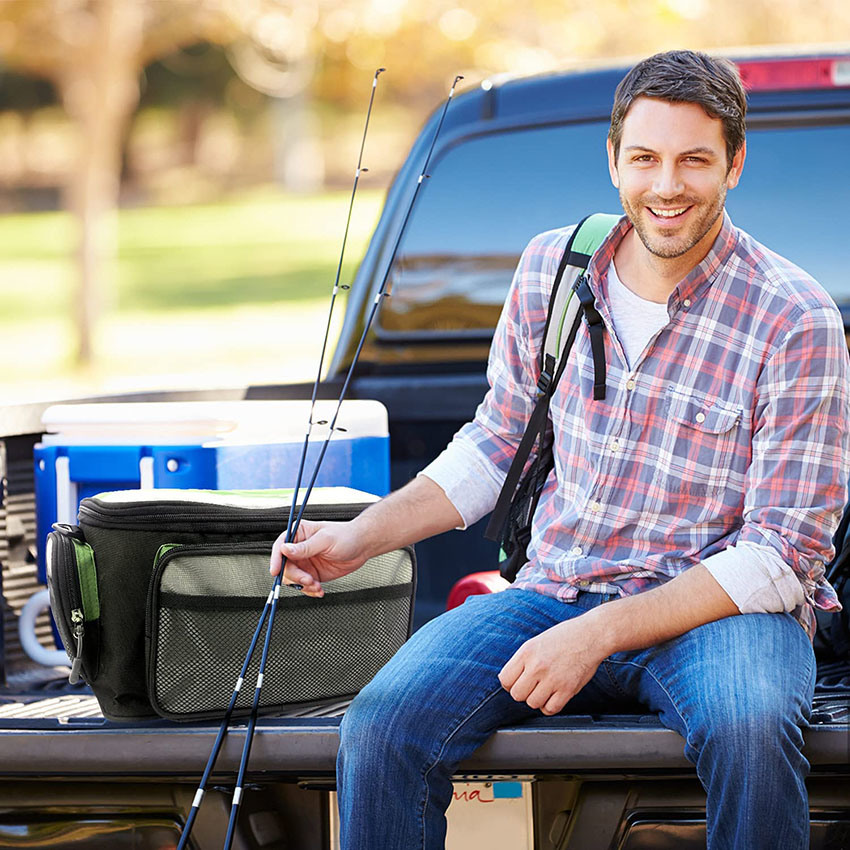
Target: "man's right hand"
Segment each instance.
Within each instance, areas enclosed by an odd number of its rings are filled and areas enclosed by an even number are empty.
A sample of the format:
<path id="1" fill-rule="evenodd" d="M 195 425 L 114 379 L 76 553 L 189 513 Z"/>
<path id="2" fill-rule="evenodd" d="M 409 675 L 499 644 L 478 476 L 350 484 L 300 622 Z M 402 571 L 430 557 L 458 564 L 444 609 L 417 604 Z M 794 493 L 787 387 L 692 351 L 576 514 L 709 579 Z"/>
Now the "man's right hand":
<path id="1" fill-rule="evenodd" d="M 440 487 L 426 476 L 419 476 L 399 490 L 371 505 L 354 519 L 348 522 L 314 521 L 304 520 L 299 524 L 294 543 L 287 544 L 285 532 L 279 536 L 273 546 L 270 564 L 271 575 L 279 574 L 284 556 L 286 560 L 282 579 L 287 583 L 300 585 L 308 596 L 321 597 L 324 593 L 321 582 L 347 575 L 360 567 L 371 557 L 405 546 L 429 536 L 463 525 L 463 519 Z"/>
<path id="2" fill-rule="evenodd" d="M 286 543 L 286 533 L 281 534 L 273 544 L 269 570 L 273 576 L 279 574 L 284 556 L 286 560 L 283 576 L 283 583 L 300 585 L 306 595 L 320 597 L 324 595 L 322 582 L 341 577 L 355 570 L 364 564 L 368 557 L 361 544 L 359 535 L 351 522 L 338 522 L 301 520 L 294 543 Z"/>

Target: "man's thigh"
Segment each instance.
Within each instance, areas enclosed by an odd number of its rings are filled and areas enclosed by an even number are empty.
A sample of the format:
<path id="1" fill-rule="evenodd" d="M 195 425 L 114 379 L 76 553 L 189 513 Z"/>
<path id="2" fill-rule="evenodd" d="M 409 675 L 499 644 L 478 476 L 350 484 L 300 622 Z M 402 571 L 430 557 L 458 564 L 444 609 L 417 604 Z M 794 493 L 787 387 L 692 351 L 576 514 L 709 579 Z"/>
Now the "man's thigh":
<path id="1" fill-rule="evenodd" d="M 722 619 L 696 628 L 675 639 L 641 651 L 616 653 L 607 662 L 621 688 L 660 715 L 662 722 L 685 736 L 691 756 L 703 742 L 707 732 L 749 726 L 763 718 L 783 717 L 803 727 L 809 718 L 815 678 L 815 658 L 809 638 L 797 622 L 788 614 L 747 614 Z"/>
<path id="2" fill-rule="evenodd" d="M 530 591 L 509 589 L 499 593 L 470 597 L 464 604 L 441 615 L 420 628 L 360 694 L 352 707 L 379 716 L 383 723 L 409 722 L 411 716 L 420 718 L 422 724 L 449 729 L 461 719 L 476 713 L 482 730 L 542 715 L 537 711 L 515 701 L 501 687 L 497 676 L 504 665 L 525 641 L 565 620 L 581 616 L 588 606 L 568 603 Z M 604 703 L 615 690 L 598 685 L 595 678 L 568 707 L 568 711 L 589 710 L 590 705 Z"/>

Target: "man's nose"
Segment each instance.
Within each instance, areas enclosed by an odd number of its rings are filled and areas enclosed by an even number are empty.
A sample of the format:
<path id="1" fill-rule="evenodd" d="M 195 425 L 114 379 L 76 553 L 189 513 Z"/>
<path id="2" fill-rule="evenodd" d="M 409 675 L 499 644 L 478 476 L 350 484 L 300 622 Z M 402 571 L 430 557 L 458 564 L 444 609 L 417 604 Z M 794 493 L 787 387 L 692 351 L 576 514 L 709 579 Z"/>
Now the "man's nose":
<path id="1" fill-rule="evenodd" d="M 684 186 L 680 176 L 678 168 L 672 163 L 667 164 L 662 164 L 655 174 L 655 178 L 653 182 L 653 192 L 661 198 L 673 198 L 683 193 Z"/>

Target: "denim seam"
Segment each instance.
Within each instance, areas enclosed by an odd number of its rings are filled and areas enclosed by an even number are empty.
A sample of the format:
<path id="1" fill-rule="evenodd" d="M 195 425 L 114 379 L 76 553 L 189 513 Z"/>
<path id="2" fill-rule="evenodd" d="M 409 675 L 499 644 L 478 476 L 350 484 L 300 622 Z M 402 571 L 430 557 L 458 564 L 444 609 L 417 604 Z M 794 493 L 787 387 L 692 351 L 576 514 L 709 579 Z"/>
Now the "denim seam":
<path id="1" fill-rule="evenodd" d="M 816 661 L 814 652 L 806 655 L 806 665 L 805 682 L 807 683 L 816 672 Z M 807 707 L 804 703 L 800 711 L 800 717 L 803 723 L 798 725 L 801 729 L 810 727 L 811 714 L 813 707 L 811 701 Z"/>
<path id="2" fill-rule="evenodd" d="M 682 722 L 686 732 L 685 741 L 685 754 L 687 757 L 687 752 L 689 748 L 693 750 L 689 741 L 691 731 L 685 717 L 676 701 L 654 672 L 647 666 L 634 661 L 622 662 L 612 660 L 612 663 L 633 666 L 642 669 L 650 675 L 659 687 L 665 694 Z M 695 771 L 700 782 L 705 789 L 707 787 L 707 783 L 701 775 L 698 763 L 698 758 L 694 758 L 693 761 Z M 710 836 L 707 831 L 707 841 L 710 847 Z"/>
<path id="3" fill-rule="evenodd" d="M 633 666 L 643 670 L 651 676 L 658 686 L 665 694 L 682 722 L 686 732 L 685 740 L 686 746 L 686 750 L 691 747 L 689 740 L 691 732 L 687 721 L 676 701 L 654 672 L 648 666 L 635 661 L 618 661 L 610 659 L 611 663 L 614 664 Z M 698 777 L 702 782 L 702 777 L 699 776 L 699 770 L 695 759 L 694 764 Z"/>
<path id="4" fill-rule="evenodd" d="M 485 696 L 470 712 L 454 721 L 454 725 L 427 767 L 422 774 L 424 786 L 424 796 L 420 812 L 422 844 L 424 850 L 426 837 L 425 826 L 425 814 L 429 800 L 430 790 L 428 783 L 428 775 L 438 763 L 447 745 L 462 727 L 491 700 L 504 690 L 500 687 Z"/>
<path id="5" fill-rule="evenodd" d="M 618 661 L 611 658 L 605 659 L 612 664 L 633 666 L 643 670 L 651 676 L 661 690 L 665 693 L 674 709 L 680 718 L 686 731 L 686 756 L 689 746 L 690 728 L 683 714 L 676 701 L 649 666 L 635 661 Z M 811 677 L 814 659 L 813 653 L 806 658 L 806 678 Z M 707 786 L 700 772 L 696 758 L 693 762 L 696 774 L 703 787 Z M 712 835 L 708 832 L 709 826 L 707 822 L 707 846 L 711 845 Z M 797 751 L 800 756 L 805 759 L 802 751 Z M 809 725 L 802 713 L 801 718 Z"/>
<path id="6" fill-rule="evenodd" d="M 605 671 L 607 677 L 616 691 L 625 699 L 630 699 L 632 698 L 619 684 L 614 676 L 610 666 L 612 659 L 608 658 L 602 662 L 602 666 Z"/>

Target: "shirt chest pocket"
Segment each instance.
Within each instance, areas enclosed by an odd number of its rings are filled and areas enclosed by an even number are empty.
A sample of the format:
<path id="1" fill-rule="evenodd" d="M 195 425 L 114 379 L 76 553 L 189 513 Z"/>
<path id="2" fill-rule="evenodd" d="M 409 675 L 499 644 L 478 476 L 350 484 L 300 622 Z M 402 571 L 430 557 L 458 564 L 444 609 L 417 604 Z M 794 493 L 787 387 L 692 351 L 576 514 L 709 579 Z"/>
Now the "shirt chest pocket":
<path id="1" fill-rule="evenodd" d="M 687 493 L 695 497 L 717 495 L 727 487 L 743 413 L 742 407 L 731 402 L 669 387 L 662 402 L 661 410 L 664 420 L 660 427 L 655 483 L 669 494 Z"/>

